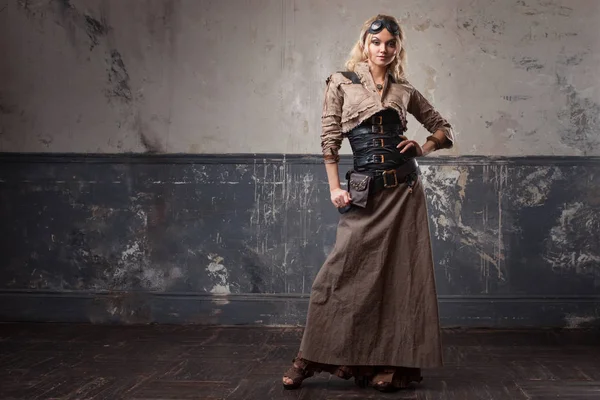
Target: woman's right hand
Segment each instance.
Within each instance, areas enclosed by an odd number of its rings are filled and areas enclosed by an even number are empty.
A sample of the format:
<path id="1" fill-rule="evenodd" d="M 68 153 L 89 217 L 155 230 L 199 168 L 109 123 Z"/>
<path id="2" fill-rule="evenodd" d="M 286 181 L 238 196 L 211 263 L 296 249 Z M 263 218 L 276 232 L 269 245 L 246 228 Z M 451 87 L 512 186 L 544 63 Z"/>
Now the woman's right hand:
<path id="1" fill-rule="evenodd" d="M 346 206 L 350 203 L 351 199 L 349 192 L 346 191 L 340 188 L 337 188 L 330 191 L 331 197 L 331 201 L 335 207 L 340 208 Z"/>

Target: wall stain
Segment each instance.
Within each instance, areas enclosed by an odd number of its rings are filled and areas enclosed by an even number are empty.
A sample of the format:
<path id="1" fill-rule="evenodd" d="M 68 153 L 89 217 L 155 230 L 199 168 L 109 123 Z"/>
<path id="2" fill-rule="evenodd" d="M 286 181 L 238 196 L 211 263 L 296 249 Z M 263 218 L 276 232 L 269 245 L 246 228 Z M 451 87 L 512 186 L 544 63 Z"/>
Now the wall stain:
<path id="1" fill-rule="evenodd" d="M 520 41 L 525 43 L 545 40 L 547 39 L 551 41 L 560 41 L 566 38 L 575 37 L 579 35 L 578 33 L 574 32 L 535 32 L 532 30 L 525 35 Z"/>
<path id="2" fill-rule="evenodd" d="M 546 248 L 542 258 L 550 264 L 553 270 L 562 273 L 566 271 L 571 271 L 579 275 L 592 275 L 598 272 L 598 266 L 600 262 L 600 254 L 597 244 L 597 239 L 600 235 L 600 215 L 597 210 L 589 205 L 579 201 L 565 203 L 555 225 L 551 228 L 549 236 L 546 241 Z"/>
<path id="3" fill-rule="evenodd" d="M 567 17 L 571 16 L 573 12 L 573 9 L 569 7 L 560 5 L 557 1 L 553 0 L 545 1 L 538 1 L 535 7 L 522 0 L 518 0 L 516 4 L 518 8 L 522 14 L 530 16 L 541 15 L 549 15 Z"/>
<path id="4" fill-rule="evenodd" d="M 140 139 L 142 144 L 146 150 L 146 153 L 158 153 L 162 152 L 160 145 L 160 144 L 157 139 L 149 138 L 144 132 L 140 133 Z"/>
<path id="5" fill-rule="evenodd" d="M 560 169 L 556 167 L 537 167 L 533 168 L 521 168 L 515 171 L 516 176 L 513 178 L 518 183 L 518 187 L 513 191 L 509 197 L 511 204 L 517 205 L 521 207 L 536 207 L 543 206 L 547 201 L 552 192 L 554 185 L 558 182 L 564 181 L 565 177 Z"/>
<path id="6" fill-rule="evenodd" d="M 99 20 L 88 14 L 80 12 L 69 0 L 54 0 L 34 3 L 32 0 L 19 0 L 20 7 L 31 17 L 38 17 L 45 18 L 46 13 L 53 13 L 59 18 L 56 22 L 66 30 L 70 41 L 74 46 L 78 45 L 80 41 L 77 36 L 78 31 L 85 32 L 90 42 L 89 51 L 93 50 L 99 43 L 99 37 L 106 36 L 109 30 L 105 17 L 101 16 Z"/>
<path id="7" fill-rule="evenodd" d="M 134 100 L 130 86 L 130 78 L 122 57 L 118 50 L 114 49 L 110 51 L 110 58 L 107 62 L 109 66 L 107 70 L 109 83 L 112 87 L 106 90 L 106 94 L 109 99 L 115 98 L 129 104 Z"/>
<path id="8" fill-rule="evenodd" d="M 209 291 L 214 294 L 231 294 L 231 290 L 229 280 L 229 273 L 227 269 L 223 264 L 224 258 L 216 254 L 209 254 L 208 258 L 210 262 L 206 269 L 207 272 L 213 286 Z"/>
<path id="9" fill-rule="evenodd" d="M 561 140 L 568 145 L 577 148 L 585 155 L 594 150 L 600 143 L 600 139 L 597 132 L 600 127 L 600 105 L 588 98 L 582 97 L 575 87 L 567 82 L 567 78 L 556 74 L 558 90 L 566 96 L 566 110 L 558 112 L 559 119 L 565 122 L 565 129 L 561 133 Z"/>
<path id="10" fill-rule="evenodd" d="M 32 1 L 30 0 L 18 0 L 18 6 L 25 11 L 25 12 L 28 16 L 33 17 L 37 16 L 37 10 L 34 8 L 32 8 Z"/>
<path id="11" fill-rule="evenodd" d="M 584 61 L 585 57 L 588 53 L 584 52 L 585 53 L 581 53 L 570 55 L 562 55 L 558 58 L 557 62 L 565 66 L 575 66 L 580 64 Z"/>
<path id="12" fill-rule="evenodd" d="M 526 69 L 528 71 L 533 70 L 538 71 L 544 68 L 544 66 L 538 59 L 530 57 L 524 57 L 520 59 L 515 58 L 514 56 L 513 60 L 518 67 Z"/>
<path id="13" fill-rule="evenodd" d="M 134 291 L 125 293 L 123 292 L 111 292 L 109 295 L 95 298 L 89 310 L 89 318 L 92 323 L 106 323 L 110 321 L 117 321 L 122 324 L 144 324 L 152 322 L 152 310 L 149 301 L 149 296 L 145 293 L 141 293 Z"/>
<path id="14" fill-rule="evenodd" d="M 509 95 L 507 96 L 502 96 L 502 100 L 503 99 L 510 102 L 515 102 L 520 101 L 527 100 L 531 98 L 531 96 L 525 95 Z"/>
<path id="15" fill-rule="evenodd" d="M 566 329 L 585 329 L 594 328 L 596 329 L 600 327 L 600 319 L 597 315 L 581 316 L 573 314 L 567 314 L 565 317 Z"/>
<path id="16" fill-rule="evenodd" d="M 498 112 L 499 117 L 492 121 L 485 121 L 486 128 L 491 128 L 492 135 L 496 136 L 507 131 L 512 130 L 514 131 L 520 127 L 519 122 L 511 117 L 511 115 L 505 112 Z"/>
<path id="17" fill-rule="evenodd" d="M 58 0 L 56 1 L 60 8 L 63 13 L 68 11 L 71 10 L 75 9 L 75 8 L 71 2 L 70 0 Z"/>
<path id="18" fill-rule="evenodd" d="M 423 68 L 424 72 L 426 73 L 427 77 L 425 84 L 425 90 L 429 93 L 430 99 L 430 100 L 434 101 L 434 94 L 436 87 L 437 71 L 433 67 L 429 65 L 425 65 Z"/>
<path id="19" fill-rule="evenodd" d="M 47 136 L 43 137 L 39 137 L 38 140 L 41 144 L 42 143 L 44 146 L 49 147 L 51 143 L 52 145 L 53 139 L 54 138 Z"/>
<path id="20" fill-rule="evenodd" d="M 426 21 L 420 24 L 414 26 L 414 29 L 418 31 L 422 32 L 430 28 L 431 26 L 432 21 L 429 19 L 426 20 Z"/>
<path id="21" fill-rule="evenodd" d="M 99 36 L 105 36 L 108 32 L 108 27 L 105 18 L 103 17 L 101 22 L 94 18 L 88 15 L 85 15 L 85 30 L 91 42 L 90 51 L 99 44 Z"/>
<path id="22" fill-rule="evenodd" d="M 133 128 L 138 134 L 141 143 L 144 148 L 146 153 L 161 153 L 166 152 L 162 145 L 160 140 L 156 134 L 153 134 L 147 124 L 143 122 L 141 115 L 138 113 L 135 117 L 133 124 Z"/>
<path id="23" fill-rule="evenodd" d="M 491 55 L 495 57 L 499 56 L 498 55 L 498 51 L 492 48 L 487 48 L 486 45 L 482 44 L 480 44 L 480 49 L 483 53 Z"/>
<path id="24" fill-rule="evenodd" d="M 468 31 L 475 36 L 479 37 L 482 32 L 489 32 L 495 35 L 504 35 L 506 23 L 505 21 L 497 20 L 491 16 L 484 15 L 483 12 L 475 15 L 468 15 L 456 22 L 459 29 L 463 29 Z M 463 12 L 462 8 L 460 11 Z"/>
<path id="25" fill-rule="evenodd" d="M 477 170 L 472 167 L 452 167 L 446 166 L 433 168 L 429 166 L 422 166 L 423 178 L 425 189 L 430 206 L 430 217 L 432 232 L 434 240 L 447 241 L 458 240 L 478 262 L 478 268 L 482 278 L 482 289 L 484 293 L 489 293 L 491 286 L 502 284 L 506 279 L 505 253 L 503 236 L 506 229 L 510 229 L 512 225 L 511 219 L 502 215 L 502 198 L 507 182 L 507 170 L 505 166 L 492 167 L 483 170 L 483 182 L 487 185 L 492 184 L 495 189 L 490 197 L 491 203 L 482 204 L 482 209 L 478 212 L 473 212 L 472 208 L 469 214 L 463 215 L 463 207 L 469 202 L 464 200 L 469 198 L 469 189 L 473 187 L 471 175 Z M 455 272 L 451 258 L 445 260 L 442 256 L 440 263 L 444 268 L 446 278 L 451 281 Z M 498 203 L 494 204 L 493 200 L 497 199 Z"/>

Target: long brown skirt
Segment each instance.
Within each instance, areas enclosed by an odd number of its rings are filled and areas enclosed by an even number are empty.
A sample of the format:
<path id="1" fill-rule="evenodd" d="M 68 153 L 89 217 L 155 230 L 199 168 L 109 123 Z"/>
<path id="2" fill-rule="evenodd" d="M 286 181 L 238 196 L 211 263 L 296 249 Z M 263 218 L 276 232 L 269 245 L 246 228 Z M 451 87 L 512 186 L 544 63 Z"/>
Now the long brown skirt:
<path id="1" fill-rule="evenodd" d="M 443 365 L 436 289 L 425 195 L 420 177 L 410 193 L 407 183 L 394 188 L 383 190 L 371 196 L 365 209 L 354 207 L 351 211 L 340 216 L 335 245 L 315 279 L 312 288 L 306 324 L 298 356 L 309 364 L 320 365 L 319 370 L 334 371 L 343 366 L 356 370 L 365 365 L 388 371 L 392 369 L 439 367 Z"/>

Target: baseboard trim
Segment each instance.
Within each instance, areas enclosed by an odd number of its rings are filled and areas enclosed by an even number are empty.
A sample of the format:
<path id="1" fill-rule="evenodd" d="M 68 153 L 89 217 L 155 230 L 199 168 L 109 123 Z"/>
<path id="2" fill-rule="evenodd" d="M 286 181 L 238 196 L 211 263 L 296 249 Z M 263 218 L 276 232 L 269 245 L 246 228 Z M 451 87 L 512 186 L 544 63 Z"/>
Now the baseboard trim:
<path id="1" fill-rule="evenodd" d="M 70 292 L 3 290 L 0 294 L 0 322 L 50 322 L 116 324 L 153 324 L 245 325 L 284 326 L 301 326 L 305 322 L 309 295 L 252 294 L 220 295 L 179 293 L 133 292 Z M 600 328 L 600 296 L 439 296 L 440 320 L 444 328 L 462 327 L 469 328 Z"/>

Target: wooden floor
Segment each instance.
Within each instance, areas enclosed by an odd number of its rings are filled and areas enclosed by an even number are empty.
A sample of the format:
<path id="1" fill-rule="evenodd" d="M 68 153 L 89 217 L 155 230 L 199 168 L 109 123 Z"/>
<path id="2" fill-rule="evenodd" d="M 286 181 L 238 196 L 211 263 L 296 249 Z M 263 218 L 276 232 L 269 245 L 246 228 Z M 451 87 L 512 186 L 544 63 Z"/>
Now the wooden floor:
<path id="1" fill-rule="evenodd" d="M 424 381 L 415 388 L 392 394 L 382 394 L 372 389 L 360 389 L 352 382 L 323 374 L 305 381 L 300 391 L 283 391 L 280 376 L 295 354 L 301 335 L 301 328 L 221 328 L 158 326 L 124 327 L 48 324 L 0 324 L 0 399 L 311 399 L 372 399 L 379 398 L 448 400 L 493 399 L 600 399 L 600 333 L 589 331 L 444 331 L 445 368 L 424 371 Z"/>

